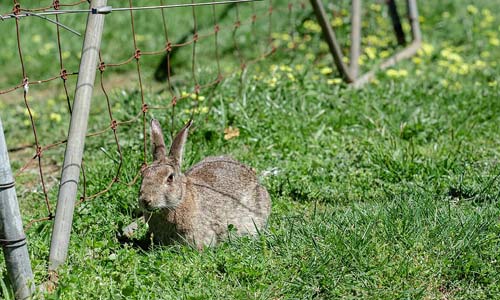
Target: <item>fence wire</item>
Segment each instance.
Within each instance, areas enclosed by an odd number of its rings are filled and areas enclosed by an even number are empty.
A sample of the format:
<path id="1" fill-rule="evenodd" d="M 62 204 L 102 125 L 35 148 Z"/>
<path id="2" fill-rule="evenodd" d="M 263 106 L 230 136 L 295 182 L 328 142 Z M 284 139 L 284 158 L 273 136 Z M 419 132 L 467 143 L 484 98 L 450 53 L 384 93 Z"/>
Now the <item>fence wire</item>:
<path id="1" fill-rule="evenodd" d="M 128 56 L 120 60 L 108 62 L 103 57 L 111 57 L 104 45 L 100 50 L 98 70 L 98 87 L 105 99 L 108 125 L 98 130 L 87 134 L 87 139 L 105 138 L 111 132 L 118 157 L 113 178 L 99 191 L 89 194 L 87 187 L 90 179 L 82 163 L 82 185 L 81 196 L 77 205 L 109 192 L 115 184 L 120 183 L 130 186 L 136 183 L 142 169 L 148 164 L 148 148 L 147 119 L 149 111 L 156 110 L 169 114 L 172 131 L 179 113 L 177 108 L 180 102 L 191 101 L 191 119 L 199 115 L 202 93 L 215 90 L 225 78 L 238 75 L 242 78 L 245 71 L 249 66 L 267 58 L 279 51 L 295 51 L 301 42 L 296 29 L 295 19 L 307 10 L 305 2 L 285 1 L 272 1 L 228 4 L 224 7 L 214 3 L 204 7 L 210 14 L 209 25 L 201 28 L 198 8 L 194 6 L 182 8 L 182 13 L 190 16 L 192 28 L 172 28 L 167 19 L 173 14 L 178 14 L 180 10 L 172 11 L 166 7 L 164 0 L 159 0 L 162 27 L 153 35 L 164 40 L 164 46 L 158 49 L 140 49 L 135 6 L 132 0 L 128 0 L 129 24 L 130 28 L 129 43 L 132 50 Z M 22 76 L 20 83 L 6 88 L 0 88 L 0 95 L 15 95 L 21 90 L 34 141 L 32 157 L 21 165 L 15 175 L 16 179 L 36 164 L 46 212 L 28 221 L 25 226 L 27 231 L 36 222 L 52 220 L 54 216 L 50 198 L 51 194 L 46 182 L 47 174 L 44 154 L 49 150 L 60 148 L 66 143 L 66 139 L 48 141 L 40 139 L 39 128 L 32 108 L 33 104 L 29 96 L 29 88 L 37 86 L 38 91 L 52 82 L 57 82 L 65 103 L 68 119 L 72 111 L 70 90 L 75 88 L 70 78 L 76 78 L 77 71 L 67 70 L 68 59 L 65 54 L 65 41 L 61 33 L 63 15 L 55 14 L 57 60 L 58 72 L 47 78 L 37 79 L 31 77 L 26 61 L 26 53 L 33 49 L 33 45 L 24 45 L 22 35 L 30 34 L 20 29 L 20 22 L 29 22 L 29 18 L 12 18 L 15 20 L 3 20 L 0 26 L 6 26 L 6 22 L 14 21 L 20 72 Z M 136 89 L 140 99 L 135 110 L 136 115 L 128 119 L 116 119 L 110 88 L 114 74 L 127 71 L 129 66 L 133 66 L 135 77 L 120 88 Z M 159 104 L 152 105 L 147 101 L 142 60 L 147 57 L 164 58 L 165 63 L 163 71 L 166 75 L 164 86 L 169 98 Z M 141 127 L 142 135 L 142 160 L 134 163 L 136 167 L 135 176 L 128 181 L 122 176 L 125 159 L 120 140 L 120 128 L 137 125 Z M 172 70 L 172 58 L 183 49 L 189 49 L 191 66 L 189 71 L 190 83 L 187 92 L 181 92 L 174 83 L 175 77 Z M 1 16 L 37 13 L 89 6 L 87 11 L 91 9 L 87 0 L 63 3 L 58 0 L 53 0 L 51 4 L 46 6 L 25 8 L 19 0 L 15 0 L 12 11 Z M 283 29 L 290 33 L 291 43 L 278 45 L 273 37 L 275 18 L 287 15 L 289 28 Z M 228 70 L 222 68 L 222 60 L 229 55 L 222 53 L 222 47 L 229 45 L 234 50 L 231 56 L 237 61 L 237 66 Z M 200 60 L 200 47 L 212 48 L 211 65 L 206 65 L 206 60 Z M 172 38 L 173 30 L 191 32 L 177 41 Z M 250 42 L 242 43 L 243 27 L 250 34 Z M 257 25 L 267 26 L 267 31 L 263 34 L 257 30 Z M 200 74 L 201 66 L 215 71 Z M 113 21 L 113 14 L 106 17 L 105 23 Z M 221 14 L 216 14 L 220 6 L 223 10 Z M 242 51 L 251 46 L 253 51 Z M 234 18 L 228 22 L 221 19 Z M 223 34 L 228 38 L 221 40 Z"/>

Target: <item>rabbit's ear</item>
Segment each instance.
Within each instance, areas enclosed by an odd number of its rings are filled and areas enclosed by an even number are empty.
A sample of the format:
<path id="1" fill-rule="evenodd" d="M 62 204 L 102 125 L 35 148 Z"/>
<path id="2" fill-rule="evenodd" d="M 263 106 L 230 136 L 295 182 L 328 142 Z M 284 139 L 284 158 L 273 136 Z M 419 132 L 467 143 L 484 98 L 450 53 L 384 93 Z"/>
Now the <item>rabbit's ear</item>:
<path id="1" fill-rule="evenodd" d="M 185 144 L 187 139 L 189 128 L 190 128 L 192 124 L 192 120 L 190 120 L 180 131 L 175 137 L 171 146 L 169 156 L 175 160 L 178 164 L 179 168 L 181 166 L 182 162 L 182 158 Z"/>
<path id="2" fill-rule="evenodd" d="M 151 122 L 151 139 L 153 147 L 153 157 L 154 161 L 164 159 L 166 156 L 166 148 L 163 135 L 160 124 L 157 119 L 152 119 Z"/>

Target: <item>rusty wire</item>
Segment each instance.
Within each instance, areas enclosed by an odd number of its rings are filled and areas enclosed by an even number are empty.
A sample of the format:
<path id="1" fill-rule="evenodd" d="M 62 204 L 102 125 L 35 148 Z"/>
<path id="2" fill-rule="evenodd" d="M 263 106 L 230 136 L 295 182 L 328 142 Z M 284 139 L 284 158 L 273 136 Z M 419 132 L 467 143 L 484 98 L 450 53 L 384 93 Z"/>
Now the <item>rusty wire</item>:
<path id="1" fill-rule="evenodd" d="M 241 19 L 239 4 L 235 4 L 235 11 L 234 22 L 229 25 L 220 25 L 216 13 L 216 4 L 212 3 L 211 12 L 213 23 L 213 28 L 202 34 L 198 31 L 198 21 L 194 5 L 191 6 L 193 27 L 192 34 L 187 40 L 176 44 L 170 38 L 166 19 L 167 9 L 162 7 L 161 12 L 165 45 L 162 49 L 144 51 L 138 47 L 132 0 L 129 0 L 129 8 L 133 51 L 128 58 L 121 61 L 108 63 L 104 62 L 100 52 L 98 69 L 99 73 L 100 88 L 106 100 L 107 114 L 110 123 L 102 129 L 86 134 L 87 138 L 101 136 L 111 131 L 118 155 L 117 166 L 109 183 L 102 189 L 91 195 L 87 195 L 87 185 L 88 179 L 82 162 L 83 191 L 77 205 L 87 200 L 93 199 L 108 192 L 113 186 L 119 182 L 128 186 L 135 184 L 140 176 L 140 172 L 147 164 L 148 144 L 146 116 L 149 110 L 171 110 L 170 128 L 173 132 L 177 103 L 194 95 L 191 111 L 191 119 L 195 116 L 200 104 L 199 96 L 202 90 L 213 91 L 224 79 L 235 74 L 242 74 L 249 65 L 265 59 L 280 49 L 273 42 L 272 32 L 273 28 L 273 18 L 276 10 L 289 16 L 292 26 L 292 15 L 294 6 L 304 10 L 305 6 L 304 2 L 297 4 L 288 3 L 287 7 L 274 7 L 272 1 L 268 1 L 268 6 L 265 13 L 258 15 L 252 2 L 251 7 L 252 13 L 249 19 Z M 39 217 L 31 220 L 25 225 L 26 230 L 35 223 L 53 219 L 53 210 L 51 206 L 45 180 L 45 174 L 42 164 L 43 152 L 66 144 L 66 139 L 43 145 L 39 138 L 27 94 L 31 85 L 38 85 L 60 79 L 69 114 L 72 112 L 71 99 L 67 80 L 69 76 L 74 76 L 79 73 L 66 70 L 65 63 L 63 56 L 64 42 L 61 38 L 59 25 L 55 25 L 59 68 L 59 74 L 40 80 L 30 80 L 26 70 L 18 18 L 15 18 L 16 26 L 17 47 L 22 75 L 22 79 L 20 84 L 0 90 L 0 95 L 8 94 L 23 88 L 23 100 L 30 119 L 31 127 L 34 139 L 35 154 L 16 172 L 15 177 L 19 176 L 34 162 L 38 162 L 38 171 L 42 188 L 47 213 L 45 217 Z M 115 120 L 108 90 L 106 88 L 106 74 L 109 69 L 118 69 L 130 64 L 135 64 L 138 89 L 140 93 L 140 104 L 137 109 L 137 115 L 127 120 Z M 146 103 L 141 66 L 141 56 L 167 55 L 167 76 L 166 85 L 170 98 L 165 105 L 152 106 Z M 119 134 L 119 127 L 132 124 L 141 120 L 143 138 L 142 143 L 142 162 L 138 162 L 136 176 L 129 182 L 120 181 L 125 158 L 120 145 Z M 191 95 L 178 95 L 173 88 L 170 57 L 173 50 L 191 46 Z M 216 70 L 213 78 L 207 82 L 200 83 L 196 69 L 198 62 L 197 60 L 199 41 L 213 39 L 214 62 Z M 231 35 L 231 40 L 224 43 L 232 43 L 235 50 L 239 67 L 229 72 L 223 72 L 221 68 L 220 37 L 220 32 L 225 32 Z M 239 32 L 243 26 L 251 26 L 252 43 L 261 40 L 266 41 L 263 50 L 258 48 L 254 57 L 245 57 L 238 39 Z M 21 7 L 19 0 L 15 0 L 12 14 L 19 14 L 23 12 L 40 12 L 52 9 L 57 11 L 63 6 L 77 6 L 88 1 L 84 0 L 62 5 L 58 0 L 53 0 L 50 6 L 26 9 Z M 258 36 L 255 28 L 256 22 L 269 22 L 267 36 L 262 37 Z M 282 47 L 284 51 L 292 51 L 297 47 L 295 43 L 293 48 Z M 164 1 L 160 0 L 161 6 L 165 6 Z M 57 14 L 54 20 L 59 21 Z"/>

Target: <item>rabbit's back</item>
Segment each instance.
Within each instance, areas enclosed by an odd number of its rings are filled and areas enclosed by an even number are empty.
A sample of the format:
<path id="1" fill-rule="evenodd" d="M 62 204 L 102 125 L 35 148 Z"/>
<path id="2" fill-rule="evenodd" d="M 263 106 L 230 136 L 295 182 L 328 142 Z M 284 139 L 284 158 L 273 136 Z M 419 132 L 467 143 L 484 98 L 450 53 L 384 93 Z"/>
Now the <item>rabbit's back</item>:
<path id="1" fill-rule="evenodd" d="M 208 157 L 192 167 L 186 174 L 195 191 L 199 215 L 198 225 L 200 231 L 212 231 L 211 239 L 215 238 L 217 241 L 227 236 L 227 227 L 233 225 L 236 229 L 238 234 L 255 234 L 257 230 L 265 226 L 270 212 L 270 198 L 265 188 L 260 185 L 254 170 L 227 156 L 219 156 L 215 157 Z"/>

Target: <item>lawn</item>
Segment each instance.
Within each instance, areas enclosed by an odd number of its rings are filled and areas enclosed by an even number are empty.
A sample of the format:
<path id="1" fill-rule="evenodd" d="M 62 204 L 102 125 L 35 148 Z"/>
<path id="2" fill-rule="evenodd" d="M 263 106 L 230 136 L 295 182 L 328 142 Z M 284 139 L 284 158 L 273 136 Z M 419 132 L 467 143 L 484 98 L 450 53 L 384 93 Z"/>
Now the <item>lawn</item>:
<path id="1" fill-rule="evenodd" d="M 439 299 L 500 299 L 500 88 L 500 8 L 491 1 L 439 1 L 419 1 L 424 43 L 419 55 L 377 75 L 377 79 L 361 89 L 352 89 L 339 81 L 316 24 L 310 17 L 310 7 L 296 12 L 292 21 L 284 14 L 275 14 L 272 25 L 261 19 L 254 28 L 242 26 L 234 43 L 232 31 L 223 30 L 219 38 L 221 70 L 228 76 L 215 88 L 202 89 L 198 105 L 191 97 L 194 75 L 201 82 L 208 82 L 215 74 L 213 39 L 199 42 L 196 68 L 191 68 L 191 47 L 185 47 L 175 60 L 174 95 L 189 95 L 177 104 L 172 122 L 172 109 L 150 109 L 145 119 L 158 118 L 166 132 L 178 130 L 193 113 L 196 127 L 187 140 L 184 168 L 209 155 L 226 153 L 255 168 L 271 196 L 273 207 L 267 230 L 256 238 L 231 239 L 217 247 L 200 252 L 185 245 L 155 246 L 145 250 L 117 238 L 119 230 L 139 216 L 137 200 L 139 183 L 133 181 L 144 159 L 142 118 L 118 127 L 117 133 L 124 159 L 119 181 L 109 191 L 77 206 L 67 263 L 59 270 L 59 286 L 53 294 L 34 296 L 47 299 Z M 30 104 L 38 116 L 35 120 L 43 146 L 64 139 L 69 117 L 60 82 L 31 86 Z M 21 92 L 1 95 L 0 112 L 15 173 L 33 156 L 34 141 Z M 92 195 L 106 188 L 115 176 L 120 160 L 111 130 L 87 139 L 85 153 L 86 195 Z M 122 121 L 132 119 L 141 112 L 141 97 L 134 63 L 104 72 L 114 119 Z M 395 51 L 395 39 L 390 33 L 385 7 L 375 3 L 366 4 L 362 64 L 363 71 Z M 59 72 L 58 61 L 50 62 L 43 55 L 56 55 L 53 25 L 41 25 L 28 29 L 30 23 L 23 21 L 28 69 L 34 79 L 47 78 Z M 107 15 L 103 46 L 103 61 L 116 62 L 127 59 L 134 49 L 130 37 L 130 14 Z M 47 216 L 35 162 L 15 179 L 24 222 Z M 31 260 L 37 285 L 46 279 L 52 222 L 36 222 L 27 232 Z M 21 75 L 12 20 L 4 20 L 0 36 L 8 49 L 0 53 L 0 90 L 19 83 Z M 145 86 L 143 93 L 146 102 L 153 107 L 170 103 L 171 97 L 165 85 L 152 80 L 160 55 L 141 60 Z M 161 32 L 147 34 L 160 25 L 160 13 L 135 15 L 141 49 L 160 49 L 165 41 Z M 43 159 L 50 203 L 55 207 L 64 145 L 44 152 Z M 256 51 L 264 54 L 268 31 L 286 50 L 291 31 L 298 36 L 300 47 L 279 52 L 249 66 L 245 72 L 238 72 L 239 55 L 254 59 Z M 97 90 L 90 117 L 89 132 L 97 132 L 109 125 L 106 98 Z M 68 71 L 77 69 L 81 38 L 63 32 Z M 346 44 L 349 21 L 347 0 L 338 2 L 335 25 L 342 43 Z M 167 18 L 169 27 L 183 27 L 171 37 L 174 41 L 190 30 L 191 9 L 184 9 L 184 13 Z M 60 21 L 83 32 L 82 16 L 68 16 Z M 12 299 L 5 270 L 1 279 L 0 297 Z M 200 24 L 210 24 L 211 9 L 197 9 Z M 251 8 L 239 5 L 242 20 L 251 15 Z M 263 16 L 267 3 L 253 6 Z M 274 1 L 276 7 L 286 7 L 286 1 Z M 229 139 L 224 131 L 239 132 Z M 142 226 L 137 238 L 143 237 L 146 229 Z M 1 3 L 2 13 L 11 8 Z"/>

